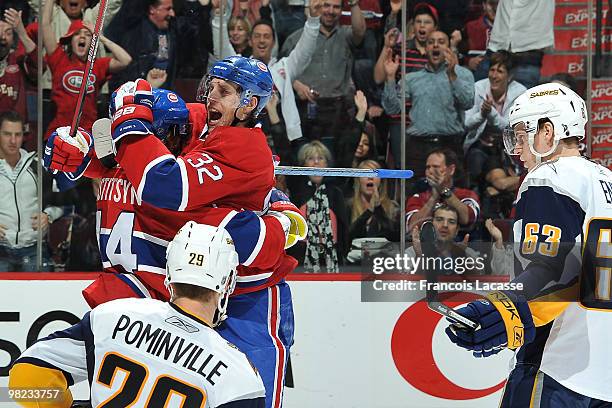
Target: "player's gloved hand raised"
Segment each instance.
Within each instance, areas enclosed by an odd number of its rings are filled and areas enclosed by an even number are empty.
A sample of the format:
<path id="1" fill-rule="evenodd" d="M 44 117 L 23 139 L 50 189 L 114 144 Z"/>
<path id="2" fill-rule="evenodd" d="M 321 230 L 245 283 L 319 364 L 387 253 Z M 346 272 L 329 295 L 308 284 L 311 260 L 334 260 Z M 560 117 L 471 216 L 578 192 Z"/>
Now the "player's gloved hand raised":
<path id="1" fill-rule="evenodd" d="M 296 244 L 297 241 L 305 239 L 308 231 L 308 228 L 306 222 L 299 209 L 291 202 L 286 194 L 280 190 L 274 188 L 271 193 L 270 200 L 270 210 L 280 212 L 287 216 L 291 222 L 289 229 L 285 246 L 285 249 L 289 248 Z"/>
<path id="2" fill-rule="evenodd" d="M 117 147 L 119 142 L 123 137 L 133 135 L 145 135 L 153 133 L 152 126 L 153 117 L 152 110 L 154 99 L 151 86 L 146 80 L 140 79 L 127 82 L 120 87 L 112 94 L 109 109 L 112 122 L 111 129 L 113 141 L 113 153 L 117 154 Z"/>
<path id="3" fill-rule="evenodd" d="M 74 138 L 70 136 L 70 126 L 57 128 L 51 135 L 47 141 L 44 151 L 43 158 L 43 166 L 48 170 L 55 170 L 67 173 L 70 172 L 75 172 L 84 164 L 84 160 L 91 150 L 93 143 L 93 138 L 88 132 L 81 128 L 78 129 Z"/>
<path id="4" fill-rule="evenodd" d="M 479 329 L 473 331 L 461 330 L 452 325 L 446 328 L 445 332 L 452 342 L 462 348 L 473 351 L 474 357 L 487 357 L 498 353 L 505 348 L 513 350 L 535 339 L 535 328 L 529 307 L 526 301 L 510 293 L 498 291 L 487 294 L 487 299 L 479 300 L 470 303 L 456 311 L 462 315 L 478 323 Z"/>

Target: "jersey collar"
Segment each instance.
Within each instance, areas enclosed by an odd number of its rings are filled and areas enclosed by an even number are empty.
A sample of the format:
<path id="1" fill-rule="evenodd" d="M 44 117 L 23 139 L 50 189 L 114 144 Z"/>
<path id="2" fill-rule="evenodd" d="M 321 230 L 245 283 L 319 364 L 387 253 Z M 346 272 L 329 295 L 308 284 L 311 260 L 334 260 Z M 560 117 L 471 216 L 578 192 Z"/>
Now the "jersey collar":
<path id="1" fill-rule="evenodd" d="M 194 314 L 182 308 L 174 303 L 170 302 L 169 301 L 170 306 L 174 309 L 179 313 L 196 321 L 201 324 L 206 326 L 212 329 L 212 327 L 210 323 L 206 321 Z"/>

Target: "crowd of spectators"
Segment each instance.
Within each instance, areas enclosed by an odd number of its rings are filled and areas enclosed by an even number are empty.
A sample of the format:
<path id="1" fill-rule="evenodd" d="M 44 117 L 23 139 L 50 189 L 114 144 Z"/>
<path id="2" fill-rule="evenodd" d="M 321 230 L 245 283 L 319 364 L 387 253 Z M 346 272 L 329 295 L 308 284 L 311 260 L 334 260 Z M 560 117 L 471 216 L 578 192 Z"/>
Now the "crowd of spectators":
<path id="1" fill-rule="evenodd" d="M 406 166 L 416 174 L 407 184 L 406 214 L 400 214 L 399 182 L 369 178 L 278 177 L 278 185 L 305 214 L 310 232 L 306 240 L 290 250 L 307 272 L 336 272 L 350 262 L 355 240 L 372 239 L 399 242 L 401 222 L 405 222 L 410 242 L 423 221 L 432 219 L 447 253 L 465 253 L 473 239 L 492 241 L 501 259 L 505 249 L 500 230 L 492 220 L 511 220 L 512 203 L 525 169 L 505 154 L 501 137 L 512 102 L 527 88 L 539 83 L 543 52 L 553 45 L 554 0 L 528 2 L 513 0 L 345 0 L 109 0 L 99 53 L 89 85 L 81 124 L 86 129 L 107 112 L 109 91 L 126 81 L 144 77 L 157 87 L 175 90 L 190 102 L 196 90 L 185 92 L 183 83 L 197 84 L 212 62 L 238 53 L 267 63 L 276 86 L 260 120 L 272 152 L 280 156 L 281 164 L 321 167 L 401 168 L 401 105 L 406 107 Z M 5 0 L 0 9 L 0 192 L 6 196 L 9 189 L 19 189 L 13 209 L 7 202 L 0 206 L 0 270 L 26 270 L 24 250 L 30 251 L 37 227 L 48 235 L 44 264 L 51 268 L 53 262 L 75 269 L 96 269 L 96 261 L 75 262 L 78 253 L 90 253 L 95 234 L 95 180 L 82 180 L 72 192 L 45 194 L 43 215 L 33 211 L 36 191 L 22 175 L 35 159 L 37 103 L 36 88 L 43 88 L 43 122 L 45 138 L 57 127 L 70 125 L 99 5 L 97 0 L 46 0 L 40 11 L 35 0 Z M 67 245 L 64 239 L 52 239 L 53 221 L 70 216 L 70 224 L 55 230 L 81 234 L 80 243 L 88 248 L 57 253 Z M 42 82 L 37 82 L 37 51 L 45 53 Z M 407 21 L 401 21 L 402 4 L 406 5 Z M 43 50 L 37 50 L 37 35 L 42 35 Z M 13 211 L 22 213 L 16 226 Z M 402 64 L 406 75 L 402 95 Z M 400 55 L 404 41 L 407 55 Z"/>

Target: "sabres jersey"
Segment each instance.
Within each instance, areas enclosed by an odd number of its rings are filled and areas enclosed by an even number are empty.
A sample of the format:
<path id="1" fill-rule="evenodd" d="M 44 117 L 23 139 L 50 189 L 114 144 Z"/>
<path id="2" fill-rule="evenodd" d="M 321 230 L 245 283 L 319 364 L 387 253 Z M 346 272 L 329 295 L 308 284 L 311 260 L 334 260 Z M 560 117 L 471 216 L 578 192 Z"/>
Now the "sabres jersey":
<path id="1" fill-rule="evenodd" d="M 540 369 L 562 385 L 580 394 L 612 402 L 612 350 L 609 345 L 612 329 L 612 173 L 606 168 L 581 157 L 563 157 L 539 165 L 526 176 L 519 189 L 514 228 L 515 242 L 520 244 L 514 249 L 524 275 L 536 272 L 541 276 L 519 276 L 515 279 L 534 285 L 540 279 L 537 298 L 529 303 L 536 326 L 543 326 L 553 321 L 548 338 L 535 340 L 544 343 Z M 556 301 L 545 301 L 547 297 Z"/>
<path id="2" fill-rule="evenodd" d="M 92 406 L 127 407 L 234 407 L 249 408 L 264 407 L 265 390 L 258 372 L 241 351 L 225 340 L 204 321 L 173 304 L 151 299 L 122 299 L 103 304 L 88 312 L 80 322 L 65 330 L 56 332 L 32 345 L 17 360 L 10 373 L 9 384 L 15 388 L 29 388 L 43 385 L 47 388 L 56 387 L 64 390 L 74 383 L 87 380 L 90 385 Z M 71 398 L 66 390 L 67 400 Z"/>

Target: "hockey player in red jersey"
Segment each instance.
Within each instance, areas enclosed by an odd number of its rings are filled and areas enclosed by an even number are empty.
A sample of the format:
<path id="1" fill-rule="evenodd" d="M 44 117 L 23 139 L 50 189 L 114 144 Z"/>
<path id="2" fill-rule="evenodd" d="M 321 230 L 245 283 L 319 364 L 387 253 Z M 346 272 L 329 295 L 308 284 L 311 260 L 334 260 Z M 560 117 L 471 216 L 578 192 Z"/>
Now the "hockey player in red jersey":
<path id="1" fill-rule="evenodd" d="M 57 130 L 50 138 L 44 157 L 46 166 L 65 171 L 74 170 L 64 176 L 74 179 L 83 174 L 87 177 L 100 179 L 100 186 L 97 196 L 97 220 L 98 241 L 105 273 L 84 290 L 83 295 L 91 307 L 113 299 L 136 296 L 167 300 L 168 294 L 164 281 L 165 277 L 166 247 L 180 227 L 190 220 L 216 225 L 224 225 L 235 237 L 241 264 L 259 268 L 273 268 L 278 262 L 285 244 L 284 230 L 288 228 L 289 221 L 276 213 L 259 218 L 251 211 L 238 212 L 227 208 L 203 208 L 195 213 L 178 212 L 154 207 L 139 200 L 135 189 L 126 177 L 122 168 L 106 168 L 95 156 L 92 149 L 84 159 L 81 153 L 69 161 L 80 166 L 59 165 L 75 148 L 70 144 L 75 142 L 68 135 L 69 128 L 65 127 Z M 177 153 L 193 136 L 191 131 L 196 130 L 191 124 L 199 120 L 203 123 L 203 111 L 200 104 L 195 104 L 188 110 L 184 102 L 174 93 L 162 89 L 154 91 L 155 101 L 153 127 L 161 139 Z M 77 135 L 83 145 L 91 146 L 91 136 L 82 130 Z"/>
<path id="2" fill-rule="evenodd" d="M 268 173 L 273 176 L 272 158 L 263 133 L 257 128 L 244 128 L 263 107 L 268 97 L 263 91 L 245 92 L 249 84 L 236 85 L 238 81 L 248 80 L 249 70 L 267 74 L 271 91 L 271 79 L 266 66 L 257 61 L 242 58 L 225 60 L 216 64 L 199 93 L 206 98 L 211 116 L 208 121 L 208 133 L 196 123 L 191 132 L 202 140 L 192 144 L 193 149 L 184 156 L 175 158 L 166 147 L 155 138 L 151 122 L 155 116 L 146 110 L 155 105 L 153 95 L 145 80 L 127 84 L 119 89 L 113 99 L 114 116 L 113 133 L 117 154 L 117 160 L 134 186 L 134 200 L 142 203 L 142 209 L 148 203 L 158 207 L 187 211 L 192 214 L 199 214 L 206 204 L 230 205 L 240 208 L 265 209 L 272 194 L 275 198 L 271 207 L 292 216 L 293 239 L 305 234 L 304 225 L 291 203 L 277 192 L 273 194 L 265 182 Z M 289 288 L 282 278 L 296 266 L 294 258 L 283 256 L 273 268 L 251 263 L 251 269 L 241 267 L 235 296 L 230 304 L 230 316 L 221 328 L 222 335 L 239 346 L 251 358 L 262 373 L 267 391 L 267 406 L 279 406 L 281 402 L 287 351 L 293 341 L 293 318 Z M 48 149 L 54 153 L 48 161 L 51 168 L 72 172 L 80 162 L 74 159 L 75 142 L 60 136 L 57 142 L 48 143 Z M 256 96 L 251 98 L 240 97 L 240 101 L 249 100 L 246 106 L 232 106 L 232 96 L 238 105 L 237 93 Z M 152 222 L 165 223 L 169 216 L 146 217 Z M 236 81 L 226 81 L 222 76 L 234 73 Z M 116 252 L 118 241 L 113 240 L 110 248 Z M 236 315 L 243 315 L 242 319 L 231 319 Z M 244 319 L 245 312 L 250 314 L 249 319 Z M 92 161 L 87 171 L 97 162 Z M 228 189 L 227 184 L 234 185 L 233 189 Z M 131 275 L 118 275 L 123 279 Z M 258 85 L 265 84 L 260 78 Z M 101 249 L 105 242 L 101 239 Z"/>

